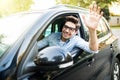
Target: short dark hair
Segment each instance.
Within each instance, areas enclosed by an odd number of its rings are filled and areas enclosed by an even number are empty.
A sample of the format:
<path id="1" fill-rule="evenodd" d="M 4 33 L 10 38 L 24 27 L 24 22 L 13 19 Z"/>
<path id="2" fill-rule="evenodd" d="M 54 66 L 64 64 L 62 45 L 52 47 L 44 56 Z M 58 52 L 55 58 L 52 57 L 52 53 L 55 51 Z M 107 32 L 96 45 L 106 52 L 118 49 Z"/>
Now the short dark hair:
<path id="1" fill-rule="evenodd" d="M 76 26 L 76 30 L 78 30 L 80 26 L 80 20 L 77 18 L 73 16 L 66 16 L 66 18 L 65 22 L 68 22 L 69 21 L 75 24 Z"/>

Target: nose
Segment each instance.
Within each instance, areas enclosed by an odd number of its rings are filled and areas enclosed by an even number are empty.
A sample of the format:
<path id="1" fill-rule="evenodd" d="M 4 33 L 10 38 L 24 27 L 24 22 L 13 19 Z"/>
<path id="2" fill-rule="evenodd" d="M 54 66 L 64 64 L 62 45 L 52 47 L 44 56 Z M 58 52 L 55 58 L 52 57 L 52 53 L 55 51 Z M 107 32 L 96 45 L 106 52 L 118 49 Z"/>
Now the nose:
<path id="1" fill-rule="evenodd" d="M 66 28 L 65 31 L 68 32 L 69 32 L 69 28 Z"/>

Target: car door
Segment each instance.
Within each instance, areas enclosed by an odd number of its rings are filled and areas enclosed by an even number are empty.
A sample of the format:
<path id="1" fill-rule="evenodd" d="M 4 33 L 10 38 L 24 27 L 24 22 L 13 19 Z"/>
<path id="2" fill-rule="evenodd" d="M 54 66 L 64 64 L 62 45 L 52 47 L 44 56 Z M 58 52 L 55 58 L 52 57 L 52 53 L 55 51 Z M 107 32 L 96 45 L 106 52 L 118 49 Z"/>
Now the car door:
<path id="1" fill-rule="evenodd" d="M 110 29 L 107 23 L 103 17 L 100 21 L 100 23 L 97 30 L 98 40 L 99 38 L 98 42 L 99 40 L 99 52 L 100 53 L 96 54 L 95 58 L 96 62 L 95 66 L 96 64 L 95 70 L 96 68 L 97 73 L 95 75 L 95 80 L 101 80 L 99 79 L 104 80 L 110 80 L 111 75 L 109 74 L 111 74 L 112 62 L 112 55 L 114 52 L 114 47 L 113 49 L 114 43 L 116 39 L 112 34 Z"/>
<path id="2" fill-rule="evenodd" d="M 57 80 L 110 80 L 110 74 L 111 64 L 113 49 L 111 48 L 113 44 L 111 43 L 115 40 L 112 37 L 112 35 L 108 26 L 107 27 L 107 23 L 104 22 L 104 19 L 101 19 L 101 20 L 98 27 L 97 32 L 99 44 L 99 53 L 95 54 L 90 54 L 83 51 L 81 54 L 88 54 L 90 55 L 85 55 L 77 61 L 74 65 L 74 67 L 72 67 L 67 70 L 61 74 L 59 74 L 60 76 L 54 79 Z M 87 28 L 84 25 L 84 32 L 85 36 L 83 36 L 87 39 L 85 40 L 88 41 L 88 37 L 89 37 L 88 33 L 89 33 Z M 77 56 L 80 57 L 82 56 Z"/>

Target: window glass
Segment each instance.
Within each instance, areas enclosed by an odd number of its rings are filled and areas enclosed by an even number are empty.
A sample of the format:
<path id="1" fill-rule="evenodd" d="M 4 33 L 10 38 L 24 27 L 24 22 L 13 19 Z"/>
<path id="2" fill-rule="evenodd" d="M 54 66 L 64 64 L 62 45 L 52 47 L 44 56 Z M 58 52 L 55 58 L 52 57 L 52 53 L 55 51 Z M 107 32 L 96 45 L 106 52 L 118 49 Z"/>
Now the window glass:
<path id="1" fill-rule="evenodd" d="M 107 35 L 109 31 L 106 24 L 103 19 L 101 19 L 96 30 L 97 32 L 97 37 L 100 38 L 106 35 L 106 33 Z M 89 31 L 87 27 L 85 26 L 84 28 L 86 39 L 89 40 Z"/>
<path id="2" fill-rule="evenodd" d="M 49 27 L 45 30 L 44 35 L 45 37 L 49 35 L 53 32 L 58 32 L 58 25 L 60 24 L 56 23 L 54 26 L 54 23 L 51 23 L 51 24 L 47 26 Z"/>
<path id="3" fill-rule="evenodd" d="M 96 31 L 97 31 L 97 37 L 100 38 L 102 37 L 102 29 L 100 24 L 99 24 Z"/>
<path id="4" fill-rule="evenodd" d="M 108 32 L 108 29 L 106 24 L 105 21 L 101 20 L 101 25 L 103 29 L 102 29 L 105 36 Z"/>
<path id="5" fill-rule="evenodd" d="M 98 38 L 100 38 L 104 36 L 108 33 L 108 30 L 106 25 L 104 21 L 103 21 L 101 18 L 100 23 L 97 29 L 97 34 Z"/>
<path id="6" fill-rule="evenodd" d="M 51 23 L 45 31 L 44 34 L 45 37 L 51 34 L 51 29 L 52 25 Z"/>
<path id="7" fill-rule="evenodd" d="M 58 24 L 56 24 L 55 27 L 55 32 L 58 32 Z"/>

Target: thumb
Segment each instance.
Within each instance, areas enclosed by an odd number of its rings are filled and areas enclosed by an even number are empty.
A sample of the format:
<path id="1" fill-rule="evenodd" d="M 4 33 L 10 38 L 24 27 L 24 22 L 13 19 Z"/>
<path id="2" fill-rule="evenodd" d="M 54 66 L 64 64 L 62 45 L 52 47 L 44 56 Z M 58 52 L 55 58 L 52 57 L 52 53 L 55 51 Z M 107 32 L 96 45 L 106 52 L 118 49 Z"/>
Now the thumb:
<path id="1" fill-rule="evenodd" d="M 85 15 L 82 15 L 82 17 L 85 21 Z"/>
<path id="2" fill-rule="evenodd" d="M 86 25 L 86 16 L 84 15 L 82 15 L 83 20 L 85 23 Z"/>

